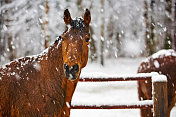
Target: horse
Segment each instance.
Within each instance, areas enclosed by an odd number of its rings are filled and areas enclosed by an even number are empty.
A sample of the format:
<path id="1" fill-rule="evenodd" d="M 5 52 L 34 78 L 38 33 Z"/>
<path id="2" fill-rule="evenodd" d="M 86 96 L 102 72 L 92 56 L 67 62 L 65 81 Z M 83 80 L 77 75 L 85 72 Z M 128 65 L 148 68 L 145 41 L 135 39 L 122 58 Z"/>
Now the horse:
<path id="1" fill-rule="evenodd" d="M 88 48 L 90 36 L 89 30 L 89 26 L 91 19 L 90 12 L 87 8 L 82 19 L 77 17 L 73 20 L 68 9 L 67 8 L 64 12 L 64 21 L 66 25 L 65 30 L 61 36 L 58 37 L 54 43 L 41 53 L 37 55 L 31 56 L 22 57 L 4 65 L 0 69 L 0 116 L 10 116 L 14 117 L 21 116 L 28 116 L 32 117 L 37 116 L 70 117 L 70 106 L 72 97 L 81 73 L 81 69 L 85 67 L 87 63 L 88 59 Z"/>
<path id="2" fill-rule="evenodd" d="M 138 69 L 138 73 L 143 73 L 158 72 L 159 74 L 163 74 L 167 76 L 167 83 L 168 101 L 168 117 L 170 116 L 170 113 L 172 109 L 175 105 L 176 101 L 176 53 L 174 50 L 170 49 L 168 50 L 161 50 L 158 52 L 154 54 L 145 60 L 141 63 Z M 138 88 L 139 100 L 151 100 L 152 98 L 152 84 L 150 80 L 150 82 L 142 81 L 138 81 Z M 141 109 L 141 117 L 151 117 L 153 114 L 151 110 L 152 109 Z"/>

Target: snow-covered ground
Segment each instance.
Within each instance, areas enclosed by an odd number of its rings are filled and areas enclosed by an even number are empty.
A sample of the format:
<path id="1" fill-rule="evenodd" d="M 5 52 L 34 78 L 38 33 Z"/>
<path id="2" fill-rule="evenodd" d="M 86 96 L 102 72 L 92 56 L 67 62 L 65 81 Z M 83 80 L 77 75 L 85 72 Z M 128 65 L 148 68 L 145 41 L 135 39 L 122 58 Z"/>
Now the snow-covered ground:
<path id="1" fill-rule="evenodd" d="M 78 84 L 72 100 L 72 103 L 91 104 L 108 104 L 131 103 L 137 101 L 138 101 L 137 86 L 137 82 L 135 81 L 131 81 L 126 82 L 119 82 L 95 83 L 91 83 L 79 82 Z M 109 74 L 121 74 L 119 75 L 126 74 L 132 74 L 136 73 L 138 67 L 143 58 L 134 59 L 124 58 L 120 58 L 116 60 L 110 60 L 105 62 L 105 67 L 101 67 L 99 64 L 95 63 L 88 63 L 86 67 L 82 70 L 82 74 L 92 72 L 101 72 Z M 122 117 L 140 117 L 140 113 L 139 109 L 124 109 L 104 110 L 81 110 L 73 109 L 75 110 L 71 110 L 71 117 Z M 171 117 L 175 117 L 176 115 L 176 108 L 174 108 L 171 113 Z"/>

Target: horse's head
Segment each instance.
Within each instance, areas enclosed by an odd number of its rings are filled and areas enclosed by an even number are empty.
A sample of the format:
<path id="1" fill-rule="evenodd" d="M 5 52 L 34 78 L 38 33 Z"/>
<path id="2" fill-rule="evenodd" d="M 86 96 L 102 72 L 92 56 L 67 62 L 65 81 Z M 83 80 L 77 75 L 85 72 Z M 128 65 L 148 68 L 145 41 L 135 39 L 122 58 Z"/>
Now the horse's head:
<path id="1" fill-rule="evenodd" d="M 64 66 L 65 75 L 67 79 L 73 80 L 77 79 L 80 74 L 82 68 L 86 66 L 88 58 L 88 48 L 90 36 L 89 30 L 89 26 L 91 19 L 90 12 L 87 8 L 86 10 L 83 18 L 78 18 L 72 19 L 68 10 L 67 8 L 64 12 L 64 21 L 66 25 L 66 29 L 62 36 L 62 51 Z"/>

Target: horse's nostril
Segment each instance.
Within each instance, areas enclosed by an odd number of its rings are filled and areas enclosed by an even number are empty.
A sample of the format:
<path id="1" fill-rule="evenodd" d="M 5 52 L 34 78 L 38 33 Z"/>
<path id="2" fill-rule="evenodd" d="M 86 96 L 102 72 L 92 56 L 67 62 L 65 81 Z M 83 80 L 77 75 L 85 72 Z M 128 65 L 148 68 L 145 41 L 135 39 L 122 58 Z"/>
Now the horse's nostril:
<path id="1" fill-rule="evenodd" d="M 79 70 L 79 65 L 77 64 L 76 63 L 73 67 L 73 68 L 76 74 Z"/>
<path id="2" fill-rule="evenodd" d="M 73 65 L 70 69 L 70 73 L 73 75 L 74 75 L 79 71 L 79 67 L 78 64 Z"/>
<path id="3" fill-rule="evenodd" d="M 64 68 L 65 70 L 66 76 L 70 76 L 69 75 L 70 70 L 69 72 L 69 66 L 66 64 L 64 64 Z"/>

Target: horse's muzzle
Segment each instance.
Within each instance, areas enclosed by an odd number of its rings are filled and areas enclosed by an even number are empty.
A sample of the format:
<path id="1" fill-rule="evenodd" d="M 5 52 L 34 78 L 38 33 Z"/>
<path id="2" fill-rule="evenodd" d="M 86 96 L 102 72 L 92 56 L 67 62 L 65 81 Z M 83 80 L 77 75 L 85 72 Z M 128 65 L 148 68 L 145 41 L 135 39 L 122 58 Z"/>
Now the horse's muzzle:
<path id="1" fill-rule="evenodd" d="M 74 80 L 77 79 L 78 75 L 77 73 L 79 72 L 79 66 L 80 65 L 76 64 L 70 67 L 66 64 L 64 64 L 64 70 L 66 78 L 70 80 Z"/>

